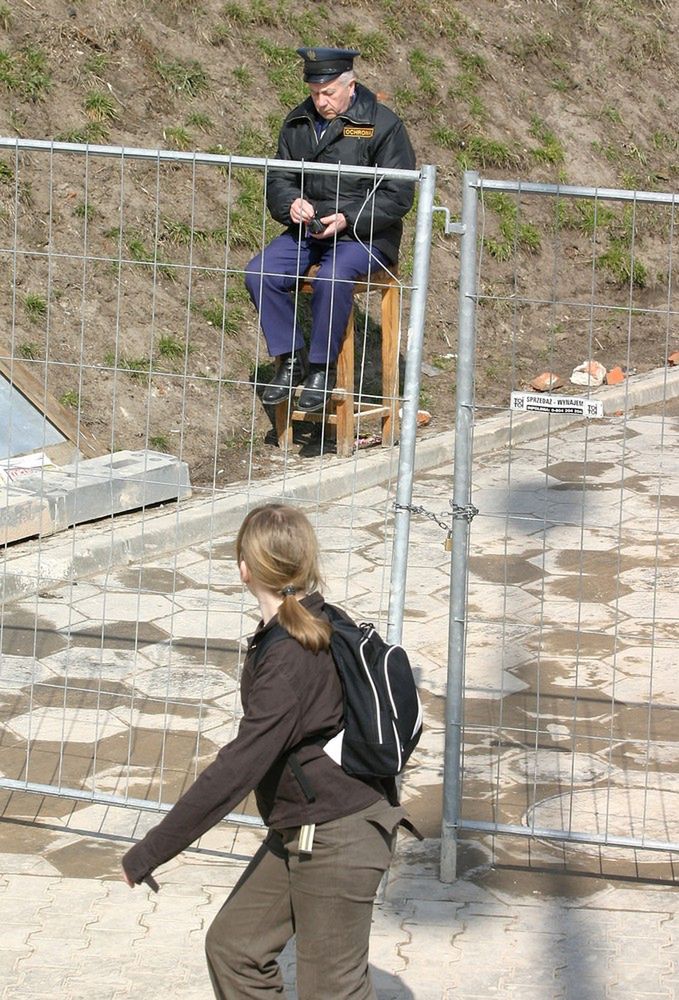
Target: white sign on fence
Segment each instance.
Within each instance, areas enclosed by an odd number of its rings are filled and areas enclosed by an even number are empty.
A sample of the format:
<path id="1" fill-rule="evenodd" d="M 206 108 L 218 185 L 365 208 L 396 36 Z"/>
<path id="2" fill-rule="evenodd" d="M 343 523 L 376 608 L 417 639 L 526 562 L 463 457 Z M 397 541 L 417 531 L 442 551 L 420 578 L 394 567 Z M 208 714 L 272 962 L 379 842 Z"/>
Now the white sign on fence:
<path id="1" fill-rule="evenodd" d="M 526 412 L 531 411 L 554 413 L 577 414 L 590 418 L 600 418 L 604 416 L 602 401 L 589 399 L 581 397 L 571 397 L 539 393 L 511 392 L 510 409 Z"/>

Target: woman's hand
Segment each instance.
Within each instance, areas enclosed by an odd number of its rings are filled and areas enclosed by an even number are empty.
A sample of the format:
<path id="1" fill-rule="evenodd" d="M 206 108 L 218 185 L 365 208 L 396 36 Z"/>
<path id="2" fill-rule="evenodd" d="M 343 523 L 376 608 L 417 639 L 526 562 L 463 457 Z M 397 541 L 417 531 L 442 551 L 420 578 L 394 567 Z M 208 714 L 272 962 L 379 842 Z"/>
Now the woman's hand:
<path id="1" fill-rule="evenodd" d="M 129 877 L 127 873 L 123 867 L 122 870 L 122 875 L 123 879 L 131 889 L 135 889 L 135 884 Z"/>

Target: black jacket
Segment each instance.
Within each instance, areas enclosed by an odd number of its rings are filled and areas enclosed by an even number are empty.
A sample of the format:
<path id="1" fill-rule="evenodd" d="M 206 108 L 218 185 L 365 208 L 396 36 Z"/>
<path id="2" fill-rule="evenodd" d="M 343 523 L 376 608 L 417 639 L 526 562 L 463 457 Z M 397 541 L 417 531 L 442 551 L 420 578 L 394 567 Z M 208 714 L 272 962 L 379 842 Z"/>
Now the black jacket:
<path id="1" fill-rule="evenodd" d="M 306 746 L 297 754 L 306 776 L 317 796 L 310 804 L 287 762 L 286 752 L 312 734 L 335 734 L 341 727 L 343 698 L 339 677 L 330 652 L 311 653 L 290 637 L 271 645 L 257 660 L 247 652 L 241 682 L 241 696 L 244 712 L 236 737 L 222 749 L 162 821 L 124 855 L 123 865 L 130 878 L 138 884 L 161 864 L 173 858 L 225 816 L 255 788 L 259 811 L 267 824 L 276 829 L 329 821 L 353 813 L 393 794 L 392 786 L 377 779 L 361 780 L 347 774 L 325 754 L 320 746 Z M 305 606 L 315 615 L 322 615 L 323 597 L 317 592 L 302 599 Z M 251 644 L 278 622 L 276 616 L 265 626 L 260 623 Z"/>
<path id="2" fill-rule="evenodd" d="M 412 182 L 383 179 L 373 192 L 376 178 L 347 175 L 340 176 L 330 173 L 306 173 L 271 170 L 268 176 L 267 201 L 269 210 L 276 221 L 288 226 L 293 234 L 299 233 L 300 227 L 291 224 L 289 210 L 294 200 L 301 195 L 314 206 L 319 217 L 341 212 L 347 218 L 348 228 L 338 239 L 359 238 L 381 250 L 392 264 L 396 262 L 402 233 L 402 218 L 413 205 L 414 186 Z M 357 84 L 355 101 L 347 111 L 330 122 L 322 138 L 318 140 L 314 125 L 317 117 L 311 96 L 287 115 L 280 131 L 277 158 L 368 167 L 377 166 L 415 170 L 415 157 L 405 126 L 396 114 L 378 102 L 376 96 L 364 86 Z"/>

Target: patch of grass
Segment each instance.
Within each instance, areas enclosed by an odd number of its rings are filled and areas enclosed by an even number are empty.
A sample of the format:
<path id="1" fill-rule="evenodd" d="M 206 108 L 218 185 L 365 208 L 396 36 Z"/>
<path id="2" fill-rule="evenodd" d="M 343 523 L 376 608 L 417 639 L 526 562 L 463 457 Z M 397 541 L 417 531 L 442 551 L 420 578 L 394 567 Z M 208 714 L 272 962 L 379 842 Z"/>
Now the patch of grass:
<path id="1" fill-rule="evenodd" d="M 209 90 L 209 79 L 205 71 L 197 60 L 193 60 L 186 62 L 179 60 L 164 60 L 159 57 L 155 60 L 154 65 L 155 70 L 171 92 L 194 98 Z"/>
<path id="2" fill-rule="evenodd" d="M 679 152 L 679 137 L 676 133 L 672 134 L 662 131 L 657 131 L 653 133 L 651 141 L 655 150 Z"/>
<path id="3" fill-rule="evenodd" d="M 126 246 L 130 259 L 136 263 L 153 267 L 161 274 L 173 282 L 177 280 L 175 269 L 170 266 L 158 256 L 149 251 L 139 234 L 134 233 L 127 235 Z M 114 238 L 118 238 L 118 230 L 113 230 Z"/>
<path id="4" fill-rule="evenodd" d="M 95 122 L 110 122 L 116 120 L 118 116 L 117 104 L 111 95 L 103 91 L 97 90 L 92 90 L 86 95 L 84 103 L 84 108 L 89 119 Z"/>
<path id="5" fill-rule="evenodd" d="M 117 361 L 114 352 L 107 352 L 104 358 L 104 366 L 118 371 L 123 371 L 129 374 L 133 379 L 137 379 L 144 375 L 148 375 L 150 368 L 150 359 L 147 357 L 131 358 L 124 355 L 118 355 Z"/>
<path id="6" fill-rule="evenodd" d="M 36 293 L 27 293 L 24 297 L 24 308 L 27 315 L 31 321 L 37 322 L 46 316 L 48 307 L 47 299 L 43 296 Z"/>
<path id="7" fill-rule="evenodd" d="M 189 150 L 194 145 L 192 137 L 186 128 L 182 126 L 168 126 L 163 129 L 163 138 L 166 144 L 175 149 L 180 150 Z"/>
<path id="8" fill-rule="evenodd" d="M 207 134 L 214 130 L 215 124 L 213 120 L 207 114 L 200 112 L 192 112 L 187 116 L 186 123 L 188 127 L 196 128 Z"/>
<path id="9" fill-rule="evenodd" d="M 89 203 L 81 202 L 74 207 L 73 213 L 77 218 L 86 219 L 89 223 L 95 217 L 96 212 L 93 206 Z"/>
<path id="10" fill-rule="evenodd" d="M 18 136 L 23 137 L 25 134 L 26 127 L 28 123 L 27 117 L 20 110 L 15 108 L 10 111 L 9 115 L 9 119 L 11 126 L 17 134 Z"/>
<path id="11" fill-rule="evenodd" d="M 272 145 L 276 143 L 285 116 L 277 112 L 270 112 L 267 116 L 266 120 Z"/>
<path id="12" fill-rule="evenodd" d="M 239 136 L 235 151 L 237 155 L 244 156 L 262 156 L 264 152 L 269 148 L 270 142 L 264 134 L 251 126 L 245 125 Z"/>
<path id="13" fill-rule="evenodd" d="M 562 164 L 565 160 L 565 153 L 563 147 L 553 131 L 547 125 L 544 121 L 537 116 L 532 116 L 529 134 L 541 144 L 530 151 L 532 158 L 538 163 L 553 165 Z"/>
<path id="14" fill-rule="evenodd" d="M 393 38 L 400 39 L 411 36 L 415 25 L 419 37 L 436 39 L 443 38 L 453 41 L 470 30 L 465 17 L 460 13 L 454 0 L 440 0 L 435 4 L 422 0 L 411 0 L 407 5 L 400 0 L 380 0 L 383 12 L 382 18 L 385 26 Z"/>
<path id="15" fill-rule="evenodd" d="M 226 2 L 222 8 L 222 16 L 229 24 L 239 27 L 279 27 L 280 15 L 275 5 L 262 0 L 252 0 L 244 5 L 234 2 Z"/>
<path id="16" fill-rule="evenodd" d="M 442 371 L 447 372 L 455 368 L 457 359 L 455 357 L 448 355 L 436 355 L 432 357 L 431 362 L 434 367 Z"/>
<path id="17" fill-rule="evenodd" d="M 38 47 L 27 46 L 12 54 L 4 50 L 0 51 L 0 83 L 8 90 L 17 94 L 21 97 L 34 103 L 44 99 L 52 85 L 52 79 L 48 67 L 46 55 Z"/>
<path id="18" fill-rule="evenodd" d="M 607 249 L 596 258 L 596 266 L 605 270 L 615 283 L 621 286 L 630 285 L 639 288 L 643 288 L 647 285 L 648 269 L 641 261 L 633 257 L 629 246 L 625 241 L 616 238 L 611 240 Z"/>
<path id="19" fill-rule="evenodd" d="M 391 37 L 398 41 L 405 39 L 408 35 L 408 27 L 401 17 L 394 13 L 384 14 L 383 22 L 384 27 Z"/>
<path id="20" fill-rule="evenodd" d="M 291 28 L 304 46 L 310 46 L 314 44 L 319 35 L 323 31 L 322 22 L 316 10 L 304 9 L 297 8 L 294 13 Z"/>
<path id="21" fill-rule="evenodd" d="M 214 26 L 211 31 L 209 37 L 210 44 L 216 47 L 229 43 L 233 35 L 233 29 L 227 24 L 220 23 Z"/>
<path id="22" fill-rule="evenodd" d="M 260 38 L 257 42 L 257 46 L 263 57 L 267 78 L 276 92 L 276 96 L 282 105 L 287 109 L 294 107 L 306 98 L 308 92 L 302 77 L 300 60 L 298 55 L 294 49 L 277 45 L 266 39 Z"/>
<path id="23" fill-rule="evenodd" d="M 199 312 L 209 325 L 228 334 L 233 334 L 239 331 L 244 320 L 243 311 L 237 307 L 225 308 L 223 300 L 213 298 L 199 308 Z"/>
<path id="24" fill-rule="evenodd" d="M 91 121 L 82 126 L 74 128 L 65 132 L 60 133 L 55 137 L 56 141 L 78 144 L 99 143 L 105 142 L 109 137 L 109 131 L 104 122 L 96 121 Z"/>
<path id="25" fill-rule="evenodd" d="M 397 87 L 394 92 L 394 102 L 396 109 L 402 113 L 411 108 L 418 100 L 418 95 L 416 91 L 408 87 Z"/>
<path id="26" fill-rule="evenodd" d="M 484 237 L 484 246 L 490 255 L 500 261 L 505 261 L 511 258 L 518 248 L 531 253 L 536 253 L 540 250 L 541 242 L 539 231 L 533 223 L 520 221 L 518 204 L 506 194 L 490 192 L 485 197 L 485 205 L 497 214 L 499 218 L 499 237 Z"/>
<path id="27" fill-rule="evenodd" d="M 84 62 L 83 67 L 85 71 L 95 76 L 101 76 L 110 67 L 110 58 L 105 52 L 94 52 Z"/>
<path id="28" fill-rule="evenodd" d="M 249 87 L 253 81 L 252 75 L 249 69 L 245 66 L 238 66 L 233 69 L 233 76 L 237 83 L 244 87 Z"/>
<path id="29" fill-rule="evenodd" d="M 489 167 L 504 168 L 514 167 L 520 165 L 521 159 L 517 152 L 505 143 L 485 136 L 481 134 L 475 134 L 465 138 L 463 142 L 464 147 L 457 157 L 458 162 L 462 169 L 480 168 L 484 169 Z"/>
<path id="30" fill-rule="evenodd" d="M 603 143 L 595 139 L 591 144 L 592 151 L 602 156 L 610 163 L 614 165 L 619 164 L 622 159 L 622 154 L 619 148 L 610 143 Z"/>
<path id="31" fill-rule="evenodd" d="M 166 435 L 159 434 L 149 436 L 148 442 L 150 447 L 156 451 L 165 452 L 170 451 L 170 447 L 169 440 Z"/>
<path id="32" fill-rule="evenodd" d="M 218 143 L 207 148 L 205 152 L 213 155 L 224 156 L 230 155 L 230 151 L 221 143 Z M 229 167 L 225 164 L 220 164 L 214 168 L 227 177 L 229 173 Z"/>
<path id="33" fill-rule="evenodd" d="M 433 142 L 445 149 L 452 150 L 459 149 L 463 146 L 464 142 L 462 135 L 455 129 L 447 125 L 443 125 L 434 129 L 431 134 Z"/>
<path id="34" fill-rule="evenodd" d="M 190 225 L 179 220 L 169 219 L 164 220 L 163 239 L 175 244 L 186 246 L 197 243 L 206 244 L 210 238 L 210 234 L 207 230 L 198 228 L 192 228 Z"/>
<path id="35" fill-rule="evenodd" d="M 2 2 L 0 5 L 0 28 L 5 31 L 9 31 L 12 23 L 12 12 L 10 7 L 6 3 Z"/>
<path id="36" fill-rule="evenodd" d="M 390 46 L 382 31 L 363 31 L 353 22 L 341 24 L 331 37 L 331 44 L 344 48 L 352 48 L 360 51 L 362 57 L 375 65 L 382 65 L 390 52 Z"/>
<path id="37" fill-rule="evenodd" d="M 19 75 L 15 67 L 13 58 L 9 52 L 0 49 L 0 82 L 8 91 L 17 91 L 20 87 L 20 82 Z"/>
<path id="38" fill-rule="evenodd" d="M 184 343 L 172 334 L 166 334 L 160 336 L 158 344 L 158 352 L 160 356 L 168 359 L 175 360 L 179 358 L 183 358 L 186 352 Z"/>
<path id="39" fill-rule="evenodd" d="M 517 38 L 512 45 L 510 51 L 513 57 L 522 64 L 532 59 L 540 59 L 551 56 L 557 48 L 557 40 L 550 31 L 537 30 L 530 34 Z"/>
<path id="40" fill-rule="evenodd" d="M 606 104 L 601 108 L 601 117 L 606 120 L 614 124 L 618 125 L 622 124 L 622 117 L 618 109 L 611 105 Z"/>
<path id="41" fill-rule="evenodd" d="M 20 357 L 25 360 L 39 360 L 41 356 L 41 349 L 37 343 L 29 341 L 23 341 L 18 348 L 18 352 Z"/>
<path id="42" fill-rule="evenodd" d="M 240 170 L 237 175 L 238 191 L 231 211 L 228 235 L 231 247 L 243 247 L 250 251 L 257 251 L 261 247 L 263 228 L 263 181 L 261 176 L 253 172 Z M 218 243 L 224 243 L 227 235 L 225 227 L 219 227 L 212 231 L 212 238 Z"/>
<path id="43" fill-rule="evenodd" d="M 79 395 L 77 391 L 71 389 L 64 392 L 59 399 L 59 402 L 66 407 L 77 409 L 79 405 Z"/>
<path id="44" fill-rule="evenodd" d="M 8 184 L 14 182 L 14 172 L 12 168 L 6 163 L 4 161 L 0 161 L 0 182 Z"/>
<path id="45" fill-rule="evenodd" d="M 434 74 L 443 69 L 443 61 L 439 58 L 432 57 L 420 49 L 415 49 L 408 55 L 408 62 L 411 70 L 419 84 L 419 90 L 422 97 L 432 99 L 438 96 L 439 86 Z"/>
<path id="46" fill-rule="evenodd" d="M 614 212 L 603 203 L 595 200 L 585 199 L 571 206 L 559 202 L 557 222 L 559 226 L 576 230 L 590 237 L 594 236 L 597 232 L 605 230 L 615 218 Z"/>

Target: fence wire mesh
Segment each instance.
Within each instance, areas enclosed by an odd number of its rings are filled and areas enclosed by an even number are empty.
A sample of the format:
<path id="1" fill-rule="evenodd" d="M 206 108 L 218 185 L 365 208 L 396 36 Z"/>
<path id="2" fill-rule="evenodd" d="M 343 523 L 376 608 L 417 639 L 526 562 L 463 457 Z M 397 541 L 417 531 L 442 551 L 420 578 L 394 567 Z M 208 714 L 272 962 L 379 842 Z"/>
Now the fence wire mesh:
<path id="1" fill-rule="evenodd" d="M 478 380 L 467 441 L 456 440 L 456 485 L 480 511 L 453 557 L 453 609 L 466 601 L 464 651 L 452 641 L 450 694 L 464 693 L 464 703 L 451 696 L 449 718 L 452 743 L 462 722 L 462 781 L 447 775 L 447 829 L 482 831 L 488 855 L 498 862 L 561 865 L 640 874 L 666 863 L 674 879 L 673 852 L 679 851 L 677 796 L 679 693 L 677 678 L 676 562 L 679 542 L 677 454 L 679 380 L 667 361 L 676 345 L 679 292 L 676 279 L 678 198 L 674 195 L 572 188 L 487 180 L 471 174 L 464 179 L 479 235 L 467 249 L 475 312 L 460 331 Z M 571 384 L 572 371 L 593 359 L 618 372 L 619 384 Z M 468 449 L 469 481 L 457 483 L 464 461 Z M 530 382 L 542 373 L 550 376 L 536 393 Z M 562 404 L 573 397 L 581 399 L 567 415 Z"/>
<path id="2" fill-rule="evenodd" d="M 247 261 L 281 230 L 266 212 L 265 186 L 276 161 L 4 140 L 0 197 L 0 307 L 7 319 L 0 347 L 0 381 L 3 391 L 3 539 L 7 544 L 2 583 L 0 690 L 3 708 L 0 815 L 27 822 L 134 837 L 177 797 L 236 730 L 240 711 L 238 691 L 245 636 L 252 633 L 258 616 L 236 577 L 233 541 L 243 514 L 257 502 L 282 499 L 302 504 L 321 536 L 327 595 L 362 617 L 399 631 L 404 603 L 390 605 L 394 499 L 401 442 L 414 442 L 433 186 L 425 186 L 412 242 L 404 245 L 390 315 L 398 368 L 388 393 L 381 382 L 381 286 L 371 275 L 355 303 L 355 397 L 402 413 L 402 426 L 366 417 L 358 404 L 348 458 L 337 459 L 332 427 L 322 421 L 300 421 L 289 448 L 278 448 L 275 415 L 263 409 L 259 396 L 274 372 L 242 280 Z M 201 845 L 235 851 L 234 829 L 206 835 Z M 238 810 L 240 845 L 257 818 L 248 800 Z M 308 321 L 307 297 L 298 291 L 300 324 Z M 360 463 L 365 445 L 377 445 L 374 463 Z M 367 191 L 386 172 L 363 171 Z M 358 168 L 298 166 L 342 174 Z M 406 183 L 417 183 L 421 173 L 401 171 Z M 408 455 L 405 499 L 413 468 Z"/>

